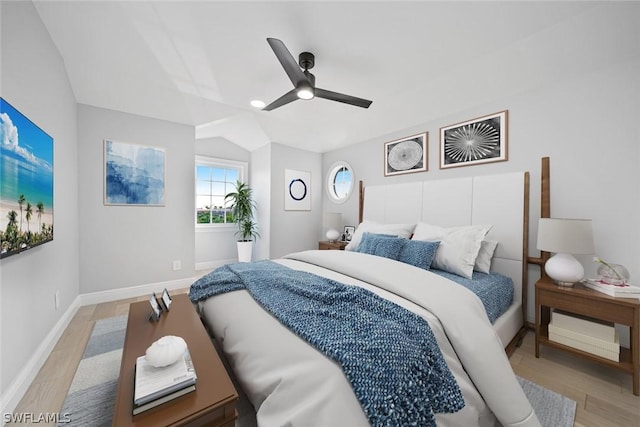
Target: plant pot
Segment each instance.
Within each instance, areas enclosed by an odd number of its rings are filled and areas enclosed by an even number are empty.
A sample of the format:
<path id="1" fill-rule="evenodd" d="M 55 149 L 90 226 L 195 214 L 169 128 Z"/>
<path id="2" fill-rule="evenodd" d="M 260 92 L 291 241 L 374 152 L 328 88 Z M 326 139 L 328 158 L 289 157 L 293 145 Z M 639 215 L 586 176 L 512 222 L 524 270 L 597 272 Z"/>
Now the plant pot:
<path id="1" fill-rule="evenodd" d="M 237 241 L 238 259 L 239 262 L 250 262 L 252 258 L 253 241 Z"/>

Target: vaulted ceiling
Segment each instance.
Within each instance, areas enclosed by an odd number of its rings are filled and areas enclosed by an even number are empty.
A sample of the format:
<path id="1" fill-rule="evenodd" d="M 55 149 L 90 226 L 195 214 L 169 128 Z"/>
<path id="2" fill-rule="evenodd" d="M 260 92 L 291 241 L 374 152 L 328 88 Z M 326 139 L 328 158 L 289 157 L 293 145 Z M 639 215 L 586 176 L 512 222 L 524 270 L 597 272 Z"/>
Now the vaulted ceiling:
<path id="1" fill-rule="evenodd" d="M 75 97 L 79 103 L 196 126 L 198 137 L 219 136 L 251 150 L 273 141 L 311 151 L 322 152 L 367 140 L 497 99 L 556 76 L 557 72 L 543 51 L 528 42 L 539 34 L 550 34 L 549 52 L 563 48 L 561 35 L 566 23 L 599 4 L 592 2 L 373 2 L 357 1 L 349 2 L 139 1 L 35 1 L 34 5 L 62 56 Z M 368 110 L 322 99 L 299 100 L 269 112 L 250 107 L 250 100 L 259 99 L 268 104 L 293 88 L 292 84 L 266 41 L 267 36 L 282 40 L 295 58 L 304 50 L 315 54 L 316 62 L 313 71 L 318 87 L 373 100 Z"/>

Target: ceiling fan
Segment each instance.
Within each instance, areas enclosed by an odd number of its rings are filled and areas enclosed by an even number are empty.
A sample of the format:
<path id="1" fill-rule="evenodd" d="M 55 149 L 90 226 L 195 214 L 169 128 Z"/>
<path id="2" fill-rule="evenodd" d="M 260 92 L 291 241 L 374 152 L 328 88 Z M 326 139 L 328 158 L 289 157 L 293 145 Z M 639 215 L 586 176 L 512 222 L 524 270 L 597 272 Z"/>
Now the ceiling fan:
<path id="1" fill-rule="evenodd" d="M 314 67 L 314 55 L 309 52 L 300 52 L 298 64 L 295 60 L 287 48 L 281 40 L 273 38 L 267 38 L 268 42 L 294 86 L 294 89 L 288 92 L 262 109 L 266 111 L 270 111 L 298 99 L 310 99 L 317 97 L 340 102 L 364 108 L 368 108 L 371 105 L 372 101 L 360 98 L 315 87 L 315 76 L 307 70 Z"/>

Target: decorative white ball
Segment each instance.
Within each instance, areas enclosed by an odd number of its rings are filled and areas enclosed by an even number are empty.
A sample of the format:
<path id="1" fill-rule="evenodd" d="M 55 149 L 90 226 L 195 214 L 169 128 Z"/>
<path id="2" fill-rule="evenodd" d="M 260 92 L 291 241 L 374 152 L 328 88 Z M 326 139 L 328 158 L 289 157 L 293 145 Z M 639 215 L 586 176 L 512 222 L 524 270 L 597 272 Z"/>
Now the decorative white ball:
<path id="1" fill-rule="evenodd" d="M 146 351 L 145 355 L 148 362 L 155 367 L 162 367 L 170 365 L 178 360 L 184 353 L 187 347 L 187 345 L 183 338 L 169 335 L 161 338 L 154 342 Z"/>

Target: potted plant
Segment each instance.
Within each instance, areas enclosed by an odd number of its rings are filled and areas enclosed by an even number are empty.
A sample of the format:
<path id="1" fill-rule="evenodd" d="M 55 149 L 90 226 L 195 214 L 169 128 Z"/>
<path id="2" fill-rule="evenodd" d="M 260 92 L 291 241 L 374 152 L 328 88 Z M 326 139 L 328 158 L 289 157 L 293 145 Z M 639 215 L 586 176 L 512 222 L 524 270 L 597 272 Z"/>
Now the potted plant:
<path id="1" fill-rule="evenodd" d="M 253 199 L 252 189 L 246 184 L 238 180 L 235 185 L 235 191 L 228 193 L 225 197 L 225 201 L 232 201 L 230 206 L 232 217 L 238 228 L 235 234 L 239 237 L 237 244 L 238 250 L 238 258 L 239 262 L 247 262 L 251 261 L 253 244 L 253 240 L 260 236 L 257 230 L 257 224 L 254 220 L 254 212 L 256 208 L 255 202 Z"/>

